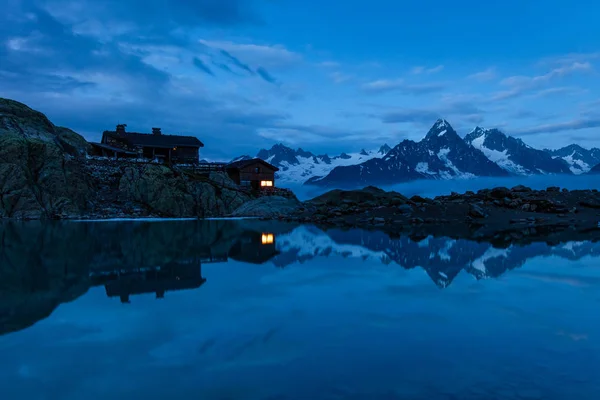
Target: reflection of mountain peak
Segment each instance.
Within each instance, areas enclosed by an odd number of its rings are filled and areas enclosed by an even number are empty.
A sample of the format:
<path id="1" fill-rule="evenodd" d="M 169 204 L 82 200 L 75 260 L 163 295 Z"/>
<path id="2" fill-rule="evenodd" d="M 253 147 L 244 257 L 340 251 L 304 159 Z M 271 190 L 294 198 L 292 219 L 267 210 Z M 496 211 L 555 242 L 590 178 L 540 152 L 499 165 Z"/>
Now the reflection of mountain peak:
<path id="1" fill-rule="evenodd" d="M 288 234 L 281 235 L 278 239 L 278 248 L 281 253 L 273 261 L 280 266 L 288 265 L 298 261 L 302 263 L 317 257 L 328 257 L 334 255 L 381 262 L 387 264 L 394 263 L 406 269 L 422 268 L 439 288 L 446 288 L 463 271 L 478 279 L 497 278 L 509 270 L 521 267 L 527 260 L 534 257 L 553 255 L 571 259 L 577 259 L 590 254 L 600 256 L 600 244 L 589 242 L 572 242 L 552 247 L 544 243 L 536 243 L 525 246 L 511 246 L 507 248 L 495 248 L 489 243 L 481 243 L 467 240 L 427 237 L 417 241 L 408 237 L 392 238 L 382 231 L 366 231 L 357 229 L 345 231 L 335 229 L 325 232 L 313 227 L 300 226 Z"/>

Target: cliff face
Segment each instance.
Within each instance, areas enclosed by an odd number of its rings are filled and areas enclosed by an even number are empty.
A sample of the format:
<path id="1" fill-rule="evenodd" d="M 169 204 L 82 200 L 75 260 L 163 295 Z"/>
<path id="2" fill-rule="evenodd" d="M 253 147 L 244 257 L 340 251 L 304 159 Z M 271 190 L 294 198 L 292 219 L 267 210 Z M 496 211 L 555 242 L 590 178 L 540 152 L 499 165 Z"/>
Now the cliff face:
<path id="1" fill-rule="evenodd" d="M 0 98 L 0 217 L 31 218 L 49 217 L 62 214 L 80 214 L 85 208 L 92 191 L 78 158 L 87 150 L 87 144 L 82 137 L 67 129 L 54 126 L 44 115 L 20 103 Z"/>
<path id="2" fill-rule="evenodd" d="M 15 101 L 0 98 L 0 218 L 38 219 L 49 218 L 70 218 L 89 217 L 93 218 L 154 216 L 161 217 L 210 217 L 227 215 L 249 200 L 250 196 L 241 190 L 224 174 L 214 173 L 209 176 L 198 176 L 158 164 L 90 160 L 87 156 L 90 146 L 84 138 L 69 129 L 55 126 L 43 114 Z"/>

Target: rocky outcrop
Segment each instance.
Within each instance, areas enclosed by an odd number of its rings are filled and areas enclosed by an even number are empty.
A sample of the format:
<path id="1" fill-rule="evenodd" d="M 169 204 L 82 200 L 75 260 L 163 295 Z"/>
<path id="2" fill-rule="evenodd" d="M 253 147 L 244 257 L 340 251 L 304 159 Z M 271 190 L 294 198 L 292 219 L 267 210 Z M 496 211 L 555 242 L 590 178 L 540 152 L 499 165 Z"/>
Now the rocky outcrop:
<path id="1" fill-rule="evenodd" d="M 0 217 L 27 218 L 51 218 L 63 215 L 77 215 L 83 213 L 87 206 L 92 190 L 78 158 L 87 151 L 87 144 L 82 137 L 67 129 L 54 126 L 44 115 L 20 103 L 0 98 Z"/>
<path id="2" fill-rule="evenodd" d="M 286 216 L 298 210 L 301 204 L 296 198 L 289 198 L 278 196 L 269 196 L 260 198 L 247 202 L 233 212 L 230 216 L 237 217 L 265 217 L 270 218 Z"/>
<path id="3" fill-rule="evenodd" d="M 395 192 L 388 192 L 372 187 L 350 191 L 334 190 L 304 203 L 296 212 L 288 216 L 289 220 L 326 226 L 347 227 L 374 227 L 399 234 L 433 235 L 504 242 L 517 242 L 521 240 L 548 240 L 552 237 L 573 240 L 585 240 L 600 239 L 600 193 L 596 190 L 578 190 L 570 191 L 551 186 L 545 190 L 535 190 L 520 185 L 511 189 L 503 187 L 481 190 L 476 193 L 469 191 L 463 194 L 454 193 L 446 196 L 439 196 L 432 199 L 414 196 L 409 199 Z"/>
<path id="4" fill-rule="evenodd" d="M 0 218 L 33 219 L 101 218 L 122 217 L 213 217 L 229 215 L 245 203 L 253 199 L 253 195 L 241 189 L 224 173 L 214 173 L 204 175 L 160 164 L 130 161 L 98 160 L 89 157 L 90 145 L 83 137 L 69 129 L 55 126 L 41 113 L 13 100 L 0 99 Z"/>

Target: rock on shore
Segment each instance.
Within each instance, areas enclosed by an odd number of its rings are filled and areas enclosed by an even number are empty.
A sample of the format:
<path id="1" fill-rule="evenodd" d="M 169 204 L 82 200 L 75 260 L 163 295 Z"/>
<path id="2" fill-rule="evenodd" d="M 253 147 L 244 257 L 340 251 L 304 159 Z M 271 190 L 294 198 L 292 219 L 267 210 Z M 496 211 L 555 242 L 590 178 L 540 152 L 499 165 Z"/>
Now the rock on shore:
<path id="1" fill-rule="evenodd" d="M 306 202 L 287 218 L 299 222 L 318 224 L 322 226 L 376 228 L 398 233 L 425 235 L 438 235 L 450 237 L 507 241 L 517 241 L 524 238 L 538 238 L 549 237 L 562 230 L 570 240 L 590 238 L 594 235 L 600 237 L 600 193 L 596 190 L 576 190 L 570 191 L 551 186 L 545 190 L 536 190 L 523 186 L 511 188 L 500 187 L 472 192 L 427 198 L 416 196 L 407 198 L 398 193 L 385 191 L 371 187 L 360 190 L 345 191 L 334 190 Z"/>

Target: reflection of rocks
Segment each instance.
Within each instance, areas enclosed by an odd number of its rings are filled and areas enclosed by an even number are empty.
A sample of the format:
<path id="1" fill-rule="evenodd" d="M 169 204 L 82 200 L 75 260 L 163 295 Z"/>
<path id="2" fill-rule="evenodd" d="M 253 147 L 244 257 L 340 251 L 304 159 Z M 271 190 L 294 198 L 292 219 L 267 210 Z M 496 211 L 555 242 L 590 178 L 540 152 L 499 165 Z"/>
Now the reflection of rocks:
<path id="1" fill-rule="evenodd" d="M 266 232 L 274 236 L 290 231 L 292 227 L 283 223 L 268 223 L 261 221 L 222 221 L 112 222 L 8 222 L 0 223 L 0 334 L 23 329 L 50 315 L 57 306 L 81 296 L 94 284 L 105 284 L 117 275 L 131 277 L 120 283 L 130 284 L 131 294 L 141 291 L 158 292 L 198 285 L 204 278 L 193 274 L 200 271 L 200 262 L 226 262 L 229 257 L 242 261 L 265 262 L 276 253 L 274 243 L 262 245 L 262 235 Z M 174 280 L 169 280 L 165 273 L 174 273 Z M 176 282 L 184 275 L 188 277 L 185 282 Z M 186 262 L 195 264 L 186 267 Z M 102 274 L 105 280 L 97 279 Z"/>

